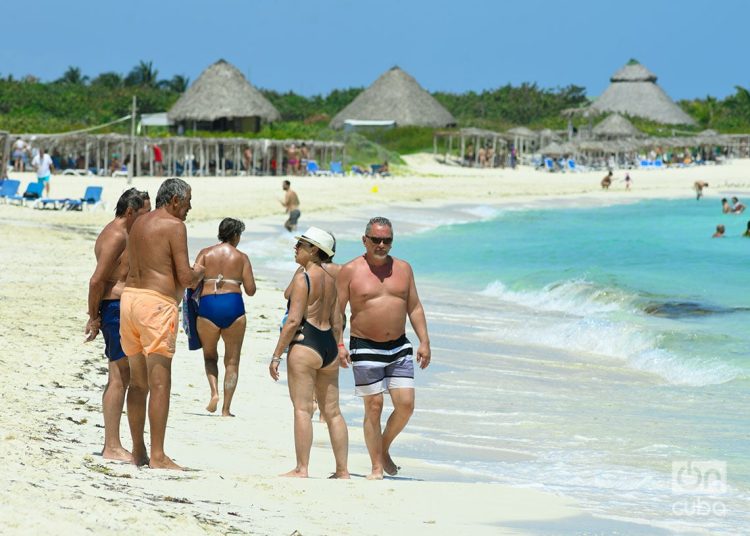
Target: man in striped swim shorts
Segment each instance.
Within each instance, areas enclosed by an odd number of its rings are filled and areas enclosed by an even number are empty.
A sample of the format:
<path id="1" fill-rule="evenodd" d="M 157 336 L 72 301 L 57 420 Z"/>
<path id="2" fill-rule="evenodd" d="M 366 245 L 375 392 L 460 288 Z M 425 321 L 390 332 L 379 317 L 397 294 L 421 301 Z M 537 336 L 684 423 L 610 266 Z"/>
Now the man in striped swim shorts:
<path id="1" fill-rule="evenodd" d="M 355 382 L 355 394 L 363 398 L 365 408 L 364 429 L 365 441 L 371 458 L 372 470 L 367 479 L 382 479 L 385 473 L 395 476 L 399 468 L 392 459 L 389 452 L 392 443 L 408 422 L 413 412 L 415 396 L 413 348 L 405 333 L 407 315 L 420 343 L 415 357 L 422 370 L 429 365 L 431 357 L 430 345 L 425 314 L 418 296 L 411 266 L 406 262 L 389 255 L 393 240 L 392 224 L 387 218 L 377 217 L 369 220 L 362 238 L 366 253 L 343 266 L 337 278 L 338 301 L 343 316 L 348 302 L 351 310 L 350 347 L 348 352 L 343 342 L 339 340 L 339 359 L 343 368 L 352 363 Z M 387 420 L 385 430 L 380 429 L 384 391 L 389 392 L 395 410 Z"/>

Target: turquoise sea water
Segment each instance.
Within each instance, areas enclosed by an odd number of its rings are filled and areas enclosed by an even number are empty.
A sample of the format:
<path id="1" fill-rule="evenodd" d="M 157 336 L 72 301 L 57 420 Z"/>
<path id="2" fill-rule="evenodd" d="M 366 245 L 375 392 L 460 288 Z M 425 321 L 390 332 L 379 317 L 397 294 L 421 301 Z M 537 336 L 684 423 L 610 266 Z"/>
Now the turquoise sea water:
<path id="1" fill-rule="evenodd" d="M 434 361 L 428 371 L 417 371 L 417 411 L 393 449 L 393 455 L 416 457 L 452 472 L 457 479 L 493 481 L 548 490 L 570 496 L 593 515 L 645 524 L 644 534 L 661 527 L 676 532 L 744 533 L 750 524 L 750 464 L 747 445 L 750 438 L 750 292 L 747 287 L 750 239 L 740 237 L 750 216 L 721 215 L 718 199 L 644 201 L 594 208 L 584 206 L 458 207 L 438 210 L 397 207 L 382 211 L 394 221 L 396 237 L 392 253 L 411 262 L 428 316 Z M 725 467 L 722 490 L 696 495 L 673 477 L 686 467 Z M 264 268 L 290 274 L 294 264 L 277 260 L 290 250 L 291 237 L 256 244 L 254 254 Z M 362 253 L 357 222 L 318 223 L 340 235 L 337 259 L 340 263 Z M 362 403 L 353 397 L 350 373 L 342 371 L 342 406 L 353 433 L 362 428 Z M 717 223 L 727 226 L 727 239 L 710 238 Z"/>
<path id="2" fill-rule="evenodd" d="M 393 253 L 412 263 L 430 323 L 434 365 L 427 373 L 418 373 L 418 409 L 407 431 L 415 436 L 395 450 L 460 470 L 465 477 L 543 488 L 570 495 L 595 514 L 658 525 L 681 532 L 694 529 L 741 533 L 750 523 L 747 506 L 750 495 L 749 430 L 750 420 L 750 295 L 749 284 L 750 239 L 740 237 L 748 217 L 720 214 L 718 200 L 647 201 L 604 207 L 497 209 L 469 207 L 469 213 L 486 215 L 479 221 L 441 225 L 423 232 L 399 235 L 397 218 Z M 705 516 L 697 496 L 675 493 L 672 469 L 707 460 L 726 464 L 726 493 L 710 497 L 713 509 Z M 361 243 L 342 241 L 339 248 L 342 261 L 362 252 Z M 358 400 L 346 406 L 355 425 L 362 421 Z M 727 238 L 710 238 L 718 222 L 727 226 Z"/>

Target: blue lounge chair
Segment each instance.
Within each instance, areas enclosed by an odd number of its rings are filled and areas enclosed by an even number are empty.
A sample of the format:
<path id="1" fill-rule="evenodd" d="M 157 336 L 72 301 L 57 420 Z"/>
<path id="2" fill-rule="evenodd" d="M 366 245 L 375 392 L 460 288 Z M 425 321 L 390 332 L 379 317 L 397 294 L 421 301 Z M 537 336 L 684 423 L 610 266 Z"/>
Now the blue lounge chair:
<path id="1" fill-rule="evenodd" d="M 306 170 L 308 175 L 317 176 L 325 175 L 329 175 L 332 173 L 329 171 L 320 169 L 318 163 L 314 160 L 309 160 L 307 163 Z"/>
<path id="2" fill-rule="evenodd" d="M 357 165 L 352 165 L 351 168 L 351 173 L 354 175 L 364 176 L 368 176 L 370 173 L 365 169 Z"/>
<path id="3" fill-rule="evenodd" d="M 555 170 L 555 166 L 554 162 L 552 158 L 545 158 L 544 160 L 546 169 L 550 172 L 554 172 Z"/>
<path id="4" fill-rule="evenodd" d="M 83 197 L 79 200 L 72 199 L 67 201 L 65 208 L 69 210 L 83 210 L 84 206 L 89 206 L 94 207 L 101 203 L 101 195 L 104 188 L 100 186 L 88 186 Z"/>
<path id="5" fill-rule="evenodd" d="M 44 189 L 44 184 L 37 182 L 30 182 L 27 186 L 25 192 L 21 195 L 16 194 L 8 197 L 7 200 L 13 203 L 17 203 L 25 206 L 26 201 L 34 201 L 40 198 Z"/>
<path id="6" fill-rule="evenodd" d="M 8 179 L 4 180 L 0 186 L 0 199 L 1 199 L 7 202 L 8 198 L 16 195 L 20 186 L 20 180 Z"/>
<path id="7" fill-rule="evenodd" d="M 658 158 L 654 161 L 653 166 L 656 168 L 662 168 L 663 164 L 663 162 L 661 158 Z"/>
<path id="8" fill-rule="evenodd" d="M 330 171 L 332 175 L 340 175 L 344 176 L 345 174 L 343 167 L 342 162 L 338 161 L 334 161 L 330 162 Z"/>

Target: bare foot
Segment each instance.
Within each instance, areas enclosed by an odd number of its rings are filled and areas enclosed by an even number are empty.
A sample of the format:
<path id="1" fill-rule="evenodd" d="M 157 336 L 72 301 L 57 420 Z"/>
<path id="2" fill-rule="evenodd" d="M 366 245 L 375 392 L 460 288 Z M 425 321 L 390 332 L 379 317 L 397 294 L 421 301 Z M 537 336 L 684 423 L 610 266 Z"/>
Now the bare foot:
<path id="1" fill-rule="evenodd" d="M 149 467 L 152 469 L 184 470 L 181 466 L 178 465 L 166 455 L 157 459 L 153 457 L 149 463 Z"/>
<path id="2" fill-rule="evenodd" d="M 216 396 L 212 396 L 210 401 L 206 408 L 206 410 L 210 412 L 210 413 L 214 413 L 216 411 L 219 399 L 219 395 L 214 395 Z"/>
<path id="3" fill-rule="evenodd" d="M 384 469 L 386 473 L 392 476 L 397 474 L 401 467 L 396 465 L 388 453 L 383 453 L 384 463 Z"/>
<path id="4" fill-rule="evenodd" d="M 137 466 L 144 466 L 149 464 L 149 459 L 145 452 L 145 451 L 140 452 L 134 449 L 131 460 Z"/>
<path id="5" fill-rule="evenodd" d="M 327 478 L 331 479 L 350 479 L 350 475 L 348 471 L 346 472 L 336 472 L 332 474 Z"/>
<path id="6" fill-rule="evenodd" d="M 233 415 L 229 410 L 223 410 L 222 412 L 222 416 L 227 417 L 235 417 L 234 413 Z"/>
<path id="7" fill-rule="evenodd" d="M 367 475 L 366 479 L 369 480 L 383 480 L 384 476 L 382 472 L 378 472 L 374 471 L 373 472 L 368 475 Z"/>
<path id="8" fill-rule="evenodd" d="M 298 468 L 293 469 L 293 470 L 283 474 L 278 475 L 284 477 L 306 478 L 308 477 L 308 473 L 306 469 L 303 470 Z"/>
<path id="9" fill-rule="evenodd" d="M 109 460 L 125 462 L 129 463 L 133 463 L 134 459 L 132 454 L 121 446 L 113 448 L 109 448 L 105 447 L 102 452 L 102 458 Z"/>

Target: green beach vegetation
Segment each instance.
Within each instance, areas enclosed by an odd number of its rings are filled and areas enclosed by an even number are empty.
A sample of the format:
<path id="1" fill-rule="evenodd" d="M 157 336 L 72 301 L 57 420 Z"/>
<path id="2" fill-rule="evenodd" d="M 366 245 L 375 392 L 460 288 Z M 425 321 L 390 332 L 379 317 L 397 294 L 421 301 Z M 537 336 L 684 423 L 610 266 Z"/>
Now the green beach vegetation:
<path id="1" fill-rule="evenodd" d="M 0 76 L 0 129 L 12 132 L 64 132 L 108 123 L 129 114 L 133 96 L 137 97 L 139 113 L 152 113 L 167 111 L 188 87 L 191 80 L 178 74 L 170 79 L 161 79 L 151 62 L 141 61 L 126 74 L 106 72 L 92 78 L 85 75 L 78 67 L 70 66 L 57 81 L 43 82 L 31 75 L 18 79 Z M 354 160 L 375 161 L 387 158 L 397 162 L 397 155 L 432 149 L 433 128 L 399 127 L 389 130 L 366 130 L 353 137 L 327 127 L 331 117 L 353 100 L 364 88 L 334 89 L 326 95 L 303 96 L 295 93 L 261 89 L 262 94 L 281 112 L 282 121 L 265 126 L 257 133 L 199 132 L 186 135 L 339 140 L 346 138 L 348 152 Z M 479 92 L 469 91 L 462 93 L 434 92 L 433 96 L 457 119 L 459 127 L 471 126 L 500 131 L 519 125 L 535 128 L 564 129 L 568 120 L 560 114 L 562 110 L 584 106 L 588 101 L 585 88 L 573 85 L 551 89 L 538 87 L 535 83 L 524 83 L 518 86 L 507 85 Z M 698 126 L 686 130 L 714 129 L 720 132 L 750 132 L 750 90 L 737 86 L 734 94 L 722 99 L 709 96 L 677 102 L 683 109 L 697 120 Z M 652 135 L 670 135 L 673 128 L 633 118 L 636 127 Z M 129 124 L 117 124 L 99 132 L 129 132 Z M 168 136 L 167 130 L 150 130 L 149 135 Z M 588 120 L 577 118 L 573 121 L 579 125 Z"/>

